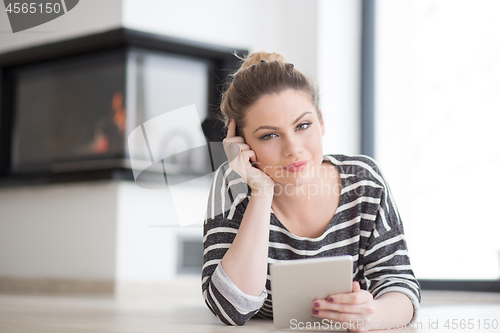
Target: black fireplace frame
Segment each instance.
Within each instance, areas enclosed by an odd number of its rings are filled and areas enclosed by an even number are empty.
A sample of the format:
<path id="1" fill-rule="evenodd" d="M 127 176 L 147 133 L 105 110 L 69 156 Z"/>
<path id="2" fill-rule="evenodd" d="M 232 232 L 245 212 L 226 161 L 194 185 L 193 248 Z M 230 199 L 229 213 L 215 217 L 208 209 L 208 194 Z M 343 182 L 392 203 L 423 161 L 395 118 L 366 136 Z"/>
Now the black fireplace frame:
<path id="1" fill-rule="evenodd" d="M 99 179 L 133 179 L 132 170 L 124 168 L 114 168 L 61 173 L 15 174 L 11 172 L 11 150 L 13 134 L 13 122 L 14 118 L 12 72 L 18 67 L 27 65 L 42 64 L 46 62 L 118 50 L 138 49 L 163 52 L 171 54 L 206 59 L 215 64 L 209 77 L 209 84 L 208 103 L 209 107 L 208 118 L 212 120 L 211 127 L 222 130 L 222 123 L 216 119 L 215 114 L 220 101 L 220 96 L 223 85 L 227 82 L 228 76 L 236 70 L 240 60 L 234 55 L 243 56 L 248 55 L 248 50 L 232 48 L 145 32 L 124 28 L 119 28 L 103 32 L 71 39 L 9 52 L 0 55 L 0 186 L 11 186 L 29 184 L 83 181 Z M 215 133 L 211 133 L 210 141 L 221 141 L 223 136 L 221 132 L 218 140 L 213 138 Z"/>

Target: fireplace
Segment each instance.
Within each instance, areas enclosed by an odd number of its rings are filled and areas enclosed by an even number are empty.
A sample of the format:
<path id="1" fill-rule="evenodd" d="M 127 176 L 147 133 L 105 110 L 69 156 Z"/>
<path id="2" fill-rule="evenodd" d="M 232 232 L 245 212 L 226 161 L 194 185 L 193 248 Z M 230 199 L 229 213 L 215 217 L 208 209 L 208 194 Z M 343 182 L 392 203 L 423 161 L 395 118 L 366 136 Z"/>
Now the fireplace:
<path id="1" fill-rule="evenodd" d="M 126 89 L 126 55 L 124 51 L 96 54 L 76 59 L 67 59 L 31 66 L 21 66 L 11 71 L 14 90 L 12 105 L 13 117 L 10 172 L 14 174 L 21 174 L 78 171 L 93 168 L 119 167 L 124 157 L 126 116 L 124 97 Z"/>
<path id="2" fill-rule="evenodd" d="M 102 33 L 0 55 L 1 82 L 0 93 L 0 184 L 103 178 L 133 178 L 128 157 L 127 138 L 132 131 L 149 120 L 166 112 L 195 104 L 207 141 L 222 141 L 222 124 L 215 115 L 221 88 L 227 77 L 236 67 L 238 59 L 233 54 L 244 55 L 246 51 L 187 41 L 122 28 Z M 193 174 L 207 174 L 215 168 L 208 149 L 202 149 L 188 158 L 180 154 L 166 158 L 167 172 Z M 189 140 L 191 133 L 185 131 L 172 136 L 171 145 L 182 145 L 182 140 Z M 147 163 L 148 157 L 146 151 L 143 157 Z"/>

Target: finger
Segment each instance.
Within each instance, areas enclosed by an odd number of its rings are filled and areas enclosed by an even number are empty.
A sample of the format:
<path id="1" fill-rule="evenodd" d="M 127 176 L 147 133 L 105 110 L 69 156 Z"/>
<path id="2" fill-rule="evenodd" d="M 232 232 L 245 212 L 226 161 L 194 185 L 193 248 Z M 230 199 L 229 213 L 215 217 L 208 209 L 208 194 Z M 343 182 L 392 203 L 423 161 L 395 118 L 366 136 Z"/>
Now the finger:
<path id="1" fill-rule="evenodd" d="M 223 144 L 224 150 L 228 159 L 229 164 L 230 163 L 240 155 L 240 152 L 250 150 L 250 146 L 244 143 L 233 143 L 228 141 L 224 141 Z"/>
<path id="2" fill-rule="evenodd" d="M 226 141 L 223 142 L 223 147 L 227 158 L 229 163 L 231 164 L 239 155 L 240 153 L 240 149 L 238 145 L 238 144 L 233 143 Z"/>
<path id="3" fill-rule="evenodd" d="M 236 121 L 235 123 L 234 119 L 230 119 L 230 121 L 228 125 L 228 131 L 226 137 L 226 138 L 230 138 L 235 136 L 236 132 Z"/>
<path id="4" fill-rule="evenodd" d="M 366 315 L 360 314 L 346 313 L 327 310 L 322 310 L 312 309 L 312 313 L 314 316 L 339 322 L 358 322 L 358 320 L 366 322 L 366 321 L 370 321 L 371 317 Z"/>
<path id="5" fill-rule="evenodd" d="M 235 158 L 240 154 L 241 150 L 239 146 L 240 145 L 235 144 L 231 144 L 229 148 L 230 150 L 230 152 L 231 160 Z"/>
<path id="6" fill-rule="evenodd" d="M 236 145 L 238 145 L 241 151 L 251 150 L 250 146 L 244 143 L 236 143 Z"/>
<path id="7" fill-rule="evenodd" d="M 250 146 L 243 142 L 233 142 L 229 140 L 224 139 L 223 144 L 224 149 L 228 150 L 232 149 L 231 147 L 235 146 L 239 148 L 239 150 L 243 151 L 246 150 L 251 150 Z M 235 139 L 239 137 L 235 137 L 231 139 Z"/>
<path id="8" fill-rule="evenodd" d="M 327 298 L 330 302 L 332 298 L 333 299 L 332 303 L 341 304 L 360 304 L 368 301 L 373 298 L 369 292 L 362 290 L 360 290 L 360 291 L 348 293 L 344 293 L 332 295 Z"/>
<path id="9" fill-rule="evenodd" d="M 319 310 L 327 310 L 345 313 L 362 314 L 368 315 L 374 313 L 374 308 L 370 302 L 365 303 L 361 304 L 353 304 L 335 303 L 329 302 L 325 300 L 317 300 L 313 302 L 313 308 Z"/>
<path id="10" fill-rule="evenodd" d="M 245 157 L 245 160 L 249 160 L 253 167 L 253 163 L 257 162 L 256 161 L 256 155 L 254 151 L 249 149 L 247 150 L 243 150 L 242 153 Z"/>
<path id="11" fill-rule="evenodd" d="M 359 283 L 360 282 L 354 281 L 353 280 L 352 288 L 352 292 L 357 292 L 361 290 Z M 329 302 L 333 302 L 333 297 L 336 295 L 330 295 L 326 298 Z"/>
<path id="12" fill-rule="evenodd" d="M 245 141 L 243 137 L 237 136 L 233 136 L 235 137 L 227 138 L 223 139 L 223 143 L 245 143 Z"/>

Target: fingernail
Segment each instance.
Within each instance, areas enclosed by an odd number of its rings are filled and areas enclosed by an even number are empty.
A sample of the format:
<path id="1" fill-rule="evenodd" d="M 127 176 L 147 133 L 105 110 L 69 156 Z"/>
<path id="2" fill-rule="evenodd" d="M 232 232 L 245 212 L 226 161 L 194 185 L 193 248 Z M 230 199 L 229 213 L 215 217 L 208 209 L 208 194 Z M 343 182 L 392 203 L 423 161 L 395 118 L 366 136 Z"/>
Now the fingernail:
<path id="1" fill-rule="evenodd" d="M 326 300 L 329 302 L 333 302 L 335 300 L 331 297 L 330 297 Z"/>
<path id="2" fill-rule="evenodd" d="M 313 315 L 316 315 L 320 312 L 318 310 L 314 310 L 312 311 Z"/>
<path id="3" fill-rule="evenodd" d="M 320 307 L 320 303 L 318 302 L 314 302 L 313 306 L 314 304 L 314 307 Z"/>

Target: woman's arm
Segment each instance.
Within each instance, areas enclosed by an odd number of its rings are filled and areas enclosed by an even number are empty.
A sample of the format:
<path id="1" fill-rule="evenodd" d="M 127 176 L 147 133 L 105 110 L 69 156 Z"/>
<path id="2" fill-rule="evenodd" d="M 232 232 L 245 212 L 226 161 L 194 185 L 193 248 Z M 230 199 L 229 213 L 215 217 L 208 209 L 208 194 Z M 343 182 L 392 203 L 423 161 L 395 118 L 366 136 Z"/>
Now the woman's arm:
<path id="1" fill-rule="evenodd" d="M 222 266 L 227 275 L 240 290 L 246 294 L 256 296 L 261 295 L 264 289 L 267 278 L 267 264 L 271 205 L 273 196 L 263 192 L 251 196 L 237 234 L 232 244 L 222 259 Z"/>
<path id="2" fill-rule="evenodd" d="M 377 196 L 373 191 L 371 196 L 376 205 L 373 210 L 376 215 L 372 214 L 374 218 L 373 225 L 365 225 L 365 230 L 372 230 L 366 244 L 360 245 L 358 266 L 361 276 L 368 290 L 361 290 L 358 282 L 353 282 L 353 293 L 331 295 L 333 301 L 323 300 L 317 300 L 313 302 L 313 311 L 318 309 L 318 316 L 342 322 L 355 323 L 359 319 L 359 329 L 352 325 L 351 330 L 364 330 L 379 329 L 398 326 L 403 327 L 414 319 L 418 310 L 420 299 L 420 287 L 411 267 L 402 222 L 391 194 L 389 187 L 377 165 L 372 159 L 367 158 L 360 161 L 359 165 L 362 169 L 357 172 L 361 180 L 367 180 L 380 185 L 381 191 Z M 370 321 L 374 324 L 366 326 Z M 314 306 L 317 301 L 319 307 Z"/>
<path id="3" fill-rule="evenodd" d="M 204 264 L 202 272 L 202 283 L 203 295 L 210 310 L 225 323 L 231 325 L 242 325 L 258 311 L 267 297 L 265 286 L 267 278 L 267 263 L 270 221 L 274 182 L 270 177 L 249 162 L 257 163 L 255 154 L 245 142 L 243 138 L 235 136 L 235 122 L 230 122 L 227 138 L 223 142 L 228 159 L 229 169 L 227 164 L 223 164 L 217 171 L 212 184 L 206 219 L 204 225 Z M 248 195 L 248 186 L 252 191 L 251 196 Z"/>
<path id="4" fill-rule="evenodd" d="M 245 142 L 243 137 L 236 136 L 236 121 L 230 120 L 227 136 L 223 141 L 225 151 L 228 158 L 229 166 L 252 188 L 252 193 L 242 219 L 238 232 L 229 249 L 222 259 L 222 266 L 226 274 L 239 289 L 246 294 L 257 296 L 261 294 L 264 289 L 267 277 L 267 264 L 270 218 L 271 206 L 274 193 L 274 181 L 266 174 L 254 166 L 258 164 L 255 153 Z"/>
<path id="5" fill-rule="evenodd" d="M 224 323 L 228 325 L 243 325 L 260 309 L 267 296 L 267 292 L 262 287 L 260 294 L 256 296 L 244 293 L 232 280 L 225 271 L 226 266 L 230 272 L 233 266 L 231 264 L 222 266 L 222 260 L 233 245 L 237 235 L 240 235 L 240 229 L 248 228 L 248 224 L 257 221 L 252 219 L 251 211 L 257 211 L 260 203 L 257 196 L 250 197 L 248 193 L 248 186 L 235 171 L 230 169 L 226 163 L 217 170 L 211 187 L 204 228 L 203 242 L 204 246 L 204 262 L 202 272 L 202 294 L 209 309 Z M 240 259 L 236 256 L 232 258 L 237 264 L 246 262 L 247 258 Z M 263 268 L 267 270 L 267 259 Z M 266 224 L 261 222 L 261 226 Z M 244 218 L 247 222 L 243 223 Z M 253 237 L 258 235 L 249 235 Z"/>
<path id="6" fill-rule="evenodd" d="M 398 292 L 389 292 L 379 297 L 375 302 L 375 312 L 372 321 L 374 323 L 386 323 L 385 328 L 396 328 L 398 324 L 402 327 L 411 321 L 413 317 L 413 306 L 411 301 L 408 296 Z M 393 327 L 388 327 L 387 323 L 391 323 Z"/>

